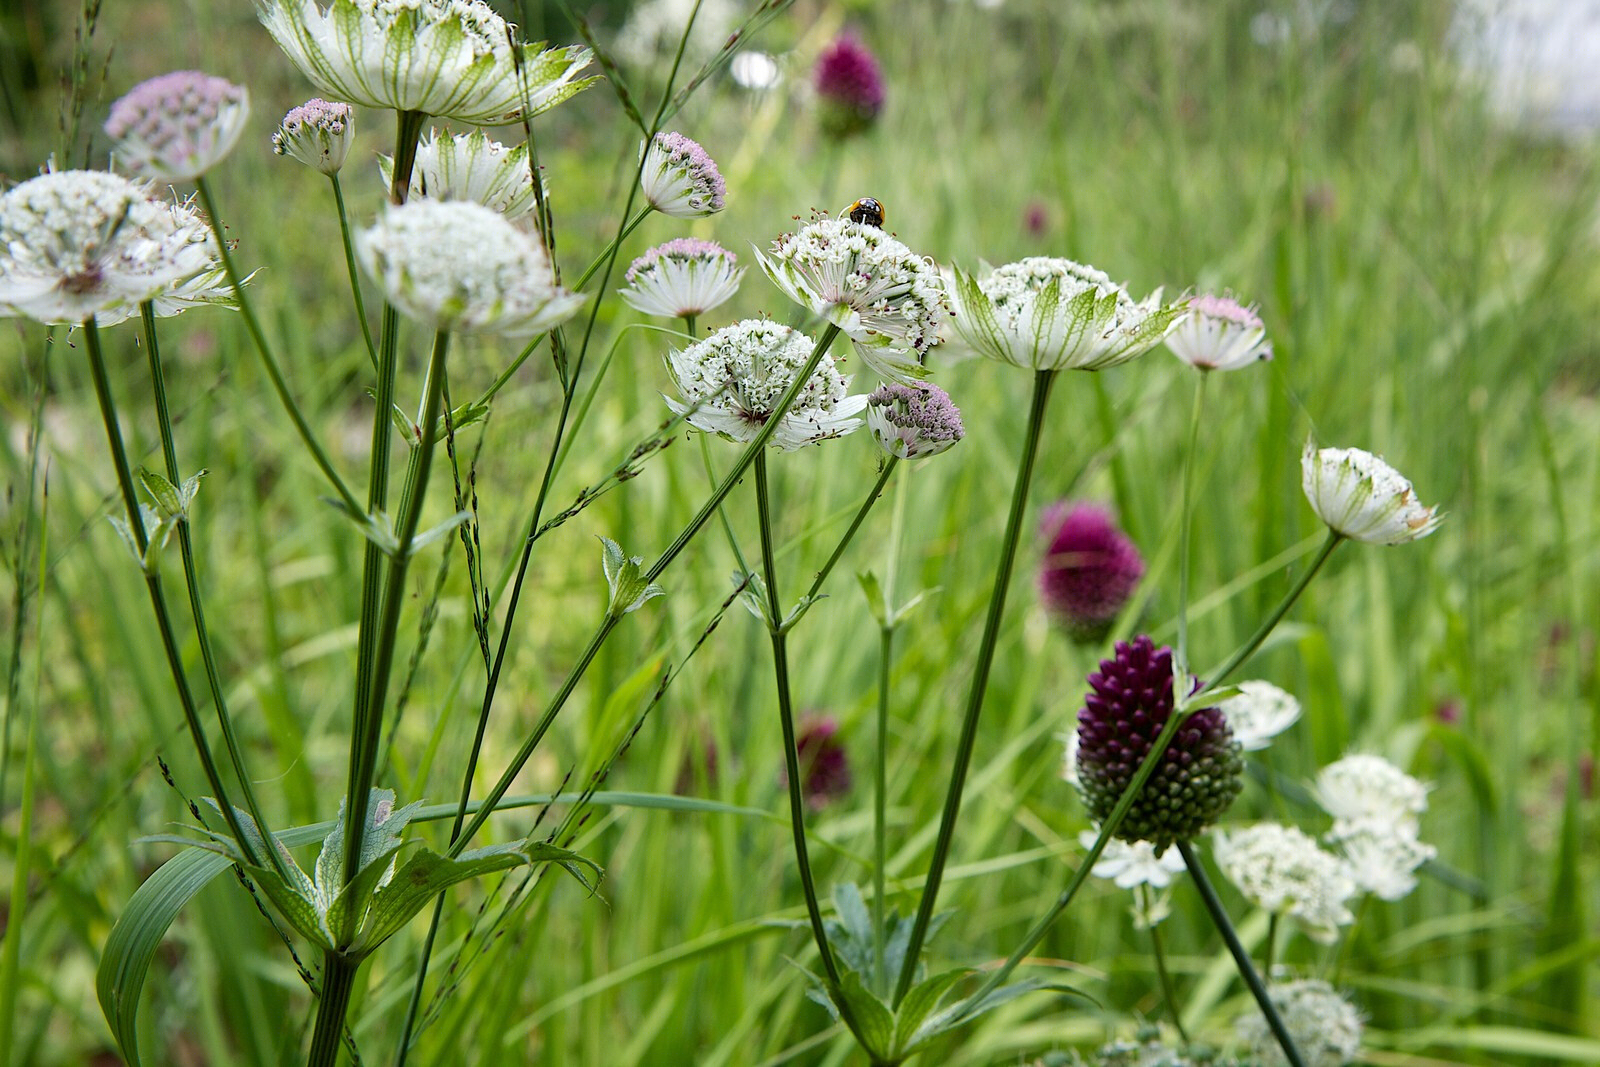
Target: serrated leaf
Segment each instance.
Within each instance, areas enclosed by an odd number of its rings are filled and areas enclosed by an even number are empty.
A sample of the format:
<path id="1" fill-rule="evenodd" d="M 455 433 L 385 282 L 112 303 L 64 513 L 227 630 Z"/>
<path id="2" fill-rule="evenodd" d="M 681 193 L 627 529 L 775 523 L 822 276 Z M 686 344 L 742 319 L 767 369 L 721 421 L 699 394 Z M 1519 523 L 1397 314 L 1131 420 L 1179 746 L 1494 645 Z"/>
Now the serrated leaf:
<path id="1" fill-rule="evenodd" d="M 183 517 L 184 507 L 180 492 L 164 475 L 141 466 L 137 472 L 139 479 L 161 513 L 167 518 L 178 519 Z"/>
<path id="2" fill-rule="evenodd" d="M 627 557 L 619 545 L 608 538 L 600 536 L 603 546 L 602 564 L 609 590 L 608 613 L 614 617 L 633 612 L 654 597 L 664 595 L 664 591 L 658 584 L 645 582 L 642 572 L 643 556 Z"/>
<path id="3" fill-rule="evenodd" d="M 925 1020 L 910 1037 L 907 1049 L 918 1047 L 942 1033 L 964 1024 L 1019 997 L 1031 992 L 1049 990 L 1082 997 L 1087 995 L 1071 987 L 1038 979 L 1024 979 L 996 988 L 979 998 L 963 1001 L 939 1011 Z"/>
<path id="4" fill-rule="evenodd" d="M 331 937 L 335 948 L 345 951 L 356 939 L 380 883 L 386 882 L 393 869 L 392 864 L 404 845 L 397 840 L 389 851 L 377 855 L 364 864 L 356 876 L 343 886 L 333 885 L 334 898 L 324 911 L 323 924 Z"/>
<path id="5" fill-rule="evenodd" d="M 852 883 L 843 883 L 835 886 L 832 897 L 840 923 L 851 938 L 860 945 L 871 945 L 874 940 L 871 918 L 859 887 Z"/>
<path id="6" fill-rule="evenodd" d="M 323 914 L 316 901 L 291 887 L 272 870 L 254 866 L 243 867 L 256 882 L 258 889 L 265 894 L 286 921 L 311 942 L 324 949 L 339 947 L 326 925 Z"/>
<path id="7" fill-rule="evenodd" d="M 944 972 L 915 985 L 906 993 L 896 1012 L 895 1050 L 901 1055 L 907 1055 L 919 1044 L 931 1038 L 933 1034 L 919 1035 L 918 1031 L 927 1018 L 939 1005 L 951 988 L 973 971 L 964 968 Z"/>
<path id="8" fill-rule="evenodd" d="M 839 1012 L 859 1042 L 876 1062 L 899 1062 L 894 1055 L 895 1017 L 891 1010 L 866 987 L 857 971 L 846 968 L 838 985 L 829 985 L 830 992 L 836 999 Z"/>

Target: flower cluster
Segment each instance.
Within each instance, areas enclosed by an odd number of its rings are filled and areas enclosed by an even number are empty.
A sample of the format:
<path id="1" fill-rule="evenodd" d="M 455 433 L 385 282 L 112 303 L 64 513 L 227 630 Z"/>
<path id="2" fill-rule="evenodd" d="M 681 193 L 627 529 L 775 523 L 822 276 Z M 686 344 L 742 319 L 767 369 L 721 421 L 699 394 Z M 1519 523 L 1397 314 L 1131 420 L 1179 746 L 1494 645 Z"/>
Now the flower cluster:
<path id="1" fill-rule="evenodd" d="M 226 157 L 237 142 L 250 112 L 246 88 L 193 70 L 167 73 L 140 83 L 113 104 L 104 129 L 115 145 L 120 165 L 142 176 L 168 182 L 192 181 Z"/>
<path id="2" fill-rule="evenodd" d="M 525 144 L 511 148 L 490 139 L 480 130 L 463 135 L 440 134 L 437 130 L 421 139 L 417 146 L 408 195 L 415 198 L 469 201 L 484 205 L 509 219 L 520 218 L 535 209 L 536 193 Z M 393 157 L 379 156 L 379 166 L 386 186 L 393 183 Z"/>
<path id="3" fill-rule="evenodd" d="M 346 160 L 354 132 L 354 112 L 350 104 L 314 98 L 288 111 L 271 140 L 274 152 L 279 155 L 288 155 L 329 177 L 337 174 Z"/>
<path id="4" fill-rule="evenodd" d="M 1302 479 L 1304 492 L 1317 516 L 1333 531 L 1352 540 L 1393 546 L 1418 539 L 1432 533 L 1440 521 L 1436 507 L 1425 507 L 1418 500 L 1410 482 L 1380 457 L 1359 449 L 1317 448 L 1308 440 L 1302 456 Z"/>
<path id="5" fill-rule="evenodd" d="M 1272 347 L 1266 336 L 1264 324 L 1253 308 L 1243 306 L 1230 297 L 1205 294 L 1191 299 L 1171 332 L 1165 339 L 1165 344 L 1179 359 L 1201 371 L 1233 370 L 1272 358 Z"/>
<path id="6" fill-rule="evenodd" d="M 847 750 L 839 733 L 838 721 L 829 716 L 813 716 L 800 724 L 796 744 L 796 754 L 801 773 L 801 787 L 808 806 L 813 810 L 820 810 L 833 800 L 849 792 L 853 782 Z"/>
<path id="7" fill-rule="evenodd" d="M 813 81 L 820 107 L 819 117 L 823 131 L 834 138 L 843 138 L 864 132 L 875 123 L 883 107 L 885 95 L 884 82 L 878 62 L 869 50 L 854 36 L 845 33 L 822 51 L 815 68 Z"/>
<path id="8" fill-rule="evenodd" d="M 674 318 L 697 316 L 724 303 L 736 293 L 745 271 L 736 266 L 737 258 L 734 253 L 713 242 L 690 238 L 677 238 L 652 248 L 632 262 L 625 276 L 628 287 L 620 291 L 625 302 L 645 314 Z"/>
<path id="9" fill-rule="evenodd" d="M 870 429 L 881 448 L 888 454 L 903 459 L 914 459 L 936 455 L 950 448 L 964 436 L 965 431 L 959 411 L 943 389 L 931 383 L 923 382 L 913 384 L 887 383 L 872 392 L 867 399 L 867 420 Z"/>
<path id="10" fill-rule="evenodd" d="M 1103 640 L 1137 586 L 1146 568 L 1137 547 L 1122 533 L 1108 512 L 1096 506 L 1062 501 L 1046 509 L 1040 526 L 1049 543 L 1039 571 L 1039 592 L 1045 606 L 1075 640 L 1091 643 Z"/>
<path id="11" fill-rule="evenodd" d="M 682 351 L 672 351 L 667 366 L 685 402 L 666 399 L 669 407 L 695 427 L 735 441 L 754 441 L 812 354 L 815 343 L 803 333 L 767 320 L 751 319 L 728 326 Z M 865 395 L 847 395 L 848 380 L 840 374 L 826 353 L 772 433 L 770 446 L 786 451 L 849 433 L 861 425 L 858 416 L 866 405 Z"/>
<path id="12" fill-rule="evenodd" d="M 1420 841 L 1420 814 L 1427 808 L 1426 786 L 1380 757 L 1356 753 L 1324 768 L 1318 777 L 1314 792 L 1320 804 L 1335 820 L 1325 839 L 1342 853 L 1349 874 L 1357 887 L 1386 900 L 1399 900 L 1416 886 L 1415 870 L 1437 854 L 1435 848 Z"/>
<path id="13" fill-rule="evenodd" d="M 724 210 L 726 185 L 714 161 L 696 141 L 676 132 L 658 132 L 646 148 L 641 146 L 644 157 L 640 180 L 642 193 L 652 208 L 671 217 L 688 219 L 708 216 Z"/>
<path id="14" fill-rule="evenodd" d="M 1360 1014 L 1344 997 L 1325 982 L 1318 980 L 1274 982 L 1267 992 L 1307 1067 L 1342 1067 L 1354 1060 L 1359 1053 L 1364 1028 Z M 1236 1028 L 1241 1040 L 1249 1045 L 1261 1067 L 1287 1067 L 1287 1060 L 1264 1016 L 1257 1011 L 1240 1017 Z"/>
<path id="15" fill-rule="evenodd" d="M 1244 751 L 1258 751 L 1266 748 L 1271 740 L 1297 721 L 1301 713 L 1301 705 L 1296 698 L 1277 686 L 1265 681 L 1254 680 L 1238 683 L 1240 692 L 1219 704 L 1229 723 L 1236 740 Z"/>
<path id="16" fill-rule="evenodd" d="M 1339 927 L 1354 920 L 1345 902 L 1357 891 L 1342 860 L 1320 849 L 1315 840 L 1297 828 L 1264 821 L 1239 828 L 1215 831 L 1214 854 L 1218 867 L 1248 901 L 1272 914 L 1296 919 L 1313 939 L 1328 944 L 1336 938 Z"/>

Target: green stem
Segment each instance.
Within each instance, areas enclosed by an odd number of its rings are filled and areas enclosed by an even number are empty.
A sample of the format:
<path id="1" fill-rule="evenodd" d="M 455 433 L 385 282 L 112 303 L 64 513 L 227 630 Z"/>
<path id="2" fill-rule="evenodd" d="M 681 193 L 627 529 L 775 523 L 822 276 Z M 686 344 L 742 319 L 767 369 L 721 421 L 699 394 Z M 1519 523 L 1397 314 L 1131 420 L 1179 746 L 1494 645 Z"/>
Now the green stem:
<path id="1" fill-rule="evenodd" d="M 980 644 L 934 852 L 896 987 L 894 1003 L 897 1007 L 909 989 L 935 907 L 958 816 L 965 779 L 976 742 L 977 729 L 1003 614 L 1045 415 L 1057 371 L 1040 369 L 1035 375 L 1031 410 L 1012 496 L 1011 506 L 984 628 Z"/>
<path id="2" fill-rule="evenodd" d="M 882 494 L 889 479 L 898 465 L 899 457 L 889 455 L 876 482 L 854 517 L 850 525 L 826 562 L 816 575 L 806 595 L 808 600 L 815 598 L 831 572 L 862 525 L 868 514 Z"/>
<path id="3" fill-rule="evenodd" d="M 371 364 L 376 369 L 378 364 L 377 351 L 370 329 L 365 308 L 341 184 L 337 174 L 329 175 L 335 199 L 347 269 L 355 311 Z"/>
<path id="4" fill-rule="evenodd" d="M 1269 995 L 1266 986 L 1255 970 L 1200 862 L 1194 854 L 1188 841 L 1180 839 L 1176 844 L 1208 912 L 1234 959 L 1239 973 L 1258 1004 L 1291 1067 L 1304 1067 L 1303 1059 Z"/>
<path id="5" fill-rule="evenodd" d="M 1326 540 L 1309 566 L 1275 609 L 1244 644 L 1223 663 L 1203 678 L 1201 688 L 1211 688 L 1223 683 L 1256 651 L 1286 614 L 1315 576 L 1344 537 L 1331 529 Z M 1194 696 L 1200 695 L 1198 689 Z"/>
<path id="6" fill-rule="evenodd" d="M 886 821 L 887 765 L 887 730 L 892 654 L 895 625 L 887 624 L 880 628 L 880 656 L 876 726 L 876 757 L 874 771 L 874 902 L 873 906 L 874 954 L 873 988 L 880 993 L 885 992 L 888 981 L 886 957 L 886 879 L 887 857 Z"/>
<path id="7" fill-rule="evenodd" d="M 1179 574 L 1179 595 L 1176 620 L 1177 630 L 1177 646 L 1173 664 L 1175 677 L 1183 678 L 1189 675 L 1188 644 L 1188 615 L 1192 519 L 1192 485 L 1208 374 L 1202 371 L 1199 375 L 1195 393 L 1188 444 L 1184 459 L 1180 513 Z"/>
<path id="8" fill-rule="evenodd" d="M 1279 928 L 1279 915 L 1274 911 L 1269 917 L 1267 933 L 1263 949 L 1262 969 L 1264 973 L 1271 974 L 1276 950 L 1276 945 Z"/>
<path id="9" fill-rule="evenodd" d="M 1149 921 L 1150 907 L 1150 893 L 1148 885 L 1140 885 L 1138 889 L 1148 925 L 1153 957 L 1169 1014 L 1182 1042 L 1187 1046 L 1191 1041 L 1184 1027 L 1173 981 L 1166 964 L 1164 949 L 1157 922 Z"/>
<path id="10" fill-rule="evenodd" d="M 255 795 L 228 709 L 215 659 L 203 608 L 194 556 L 192 530 L 186 514 L 177 525 L 182 566 L 189 603 L 193 617 L 204 671 L 228 755 L 246 806 L 264 840 L 270 840 L 271 832 Z M 152 303 L 141 304 L 141 318 L 151 380 L 153 397 L 167 479 L 175 487 L 181 487 L 183 479 L 179 468 Z M 283 877 L 288 873 L 276 849 L 267 849 L 267 858 L 274 871 Z"/>
<path id="11" fill-rule="evenodd" d="M 246 294 L 232 258 L 206 178 L 197 178 L 197 190 L 215 236 L 226 275 L 237 299 L 240 311 L 278 398 L 312 457 L 351 515 L 361 515 L 362 511 L 355 497 L 334 468 L 326 452 L 317 440 L 289 391 L 281 370 Z"/>
<path id="12" fill-rule="evenodd" d="M 360 962 L 336 951 L 325 951 L 320 995 L 310 1050 L 307 1061 L 308 1067 L 335 1067 L 344 1036 L 344 1021 L 354 989 L 354 981 Z"/>

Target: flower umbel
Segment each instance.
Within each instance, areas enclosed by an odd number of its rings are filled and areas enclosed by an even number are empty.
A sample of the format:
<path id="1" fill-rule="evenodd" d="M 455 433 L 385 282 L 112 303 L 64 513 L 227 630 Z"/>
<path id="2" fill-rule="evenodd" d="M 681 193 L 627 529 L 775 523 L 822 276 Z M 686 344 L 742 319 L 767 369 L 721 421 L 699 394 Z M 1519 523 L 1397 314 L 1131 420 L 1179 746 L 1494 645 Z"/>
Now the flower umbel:
<path id="1" fill-rule="evenodd" d="M 867 398 L 867 422 L 880 447 L 888 454 L 903 459 L 914 459 L 936 455 L 952 447 L 965 433 L 959 411 L 942 388 L 928 382 L 912 384 L 888 383 L 873 391 Z"/>
<path id="2" fill-rule="evenodd" d="M 170 182 L 190 182 L 222 160 L 237 143 L 249 113 L 248 91 L 221 78 L 194 71 L 178 71 L 155 77 L 137 85 L 113 104 L 104 129 L 115 144 L 117 162 L 141 176 Z"/>
<path id="3" fill-rule="evenodd" d="M 1268 994 L 1308 1067 L 1344 1067 L 1359 1054 L 1364 1029 L 1360 1014 L 1345 998 L 1327 983 L 1319 980 L 1298 980 L 1272 983 Z M 1261 1067 L 1286 1067 L 1287 1061 L 1264 1016 L 1256 1010 L 1238 1019 L 1237 1030 L 1240 1038 L 1250 1046 Z"/>
<path id="4" fill-rule="evenodd" d="M 927 376 L 918 357 L 936 343 L 946 309 L 942 280 L 934 264 L 876 226 L 840 219 L 817 219 L 795 233 L 779 235 L 768 253 L 755 252 L 764 273 L 790 298 L 848 334 L 867 365 L 886 378 L 907 383 Z"/>
<path id="5" fill-rule="evenodd" d="M 1202 371 L 1233 370 L 1272 358 L 1272 346 L 1266 338 L 1265 326 L 1253 307 L 1243 306 L 1230 297 L 1206 294 L 1190 299 L 1185 312 L 1178 317 L 1176 325 L 1165 339 L 1166 346 L 1181 360 Z"/>
<path id="6" fill-rule="evenodd" d="M 279 155 L 288 155 L 330 177 L 338 173 L 346 160 L 353 137 L 353 108 L 346 103 L 314 98 L 290 110 L 271 139 L 274 152 Z"/>
<path id="7" fill-rule="evenodd" d="M 1036 370 L 1100 370 L 1131 360 L 1162 341 L 1181 312 L 1181 305 L 1161 305 L 1159 291 L 1139 303 L 1098 269 L 1061 258 L 1032 257 L 999 268 L 980 280 L 955 268 L 952 292 L 956 329 L 971 346 L 990 358 Z"/>
<path id="8" fill-rule="evenodd" d="M 149 198 L 146 185 L 102 171 L 50 172 L 15 186 L 0 197 L 0 314 L 18 315 L 46 323 L 78 323 L 92 316 L 107 324 L 125 319 L 136 305 L 201 274 L 213 264 L 216 248 L 204 223 L 195 212 L 177 212 Z"/>
<path id="9" fill-rule="evenodd" d="M 1265 749 L 1275 737 L 1297 721 L 1301 713 L 1301 705 L 1295 697 L 1270 682 L 1255 680 L 1238 683 L 1239 693 L 1219 704 L 1231 727 L 1235 738 L 1245 752 Z"/>
<path id="10" fill-rule="evenodd" d="M 1172 652 L 1141 635 L 1132 642 L 1117 642 L 1114 657 L 1104 660 L 1088 679 L 1090 688 L 1079 716 L 1078 774 L 1080 791 L 1091 819 L 1101 823 L 1110 815 L 1174 709 Z M 1114 836 L 1126 841 L 1150 841 L 1160 853 L 1176 840 L 1193 838 L 1225 811 L 1242 788 L 1242 761 L 1223 714 L 1214 707 L 1192 712 L 1183 722 Z"/>
<path id="11" fill-rule="evenodd" d="M 535 191 L 526 144 L 511 148 L 490 139 L 479 129 L 464 135 L 442 134 L 435 130 L 421 140 L 417 146 L 409 193 L 409 197 L 439 200 L 459 200 L 479 203 L 511 219 L 522 217 L 536 208 Z M 393 157 L 380 155 L 379 165 L 386 189 L 393 183 Z"/>
<path id="12" fill-rule="evenodd" d="M 811 356 L 815 344 L 809 337 L 786 326 L 754 318 L 726 327 L 681 351 L 670 352 L 667 366 L 685 402 L 666 399 L 670 408 L 696 428 L 736 441 L 751 442 L 773 414 L 773 409 Z M 837 371 L 830 357 L 825 354 L 770 438 L 770 446 L 786 451 L 850 433 L 861 425 L 857 416 L 867 404 L 865 395 L 847 395 L 848 380 Z"/>
<path id="13" fill-rule="evenodd" d="M 204 248 L 206 258 L 189 276 L 176 280 L 150 298 L 153 312 L 157 317 L 170 317 L 199 306 L 219 306 L 238 311 L 238 296 L 229 282 L 209 223 L 196 207 L 193 196 L 160 204 L 171 214 L 173 231 L 190 235 L 191 242 Z M 103 327 L 117 324 L 139 313 L 138 305 L 126 304 L 96 314 L 96 324 Z M 241 284 L 249 283 L 254 274 L 241 278 Z"/>
<path id="14" fill-rule="evenodd" d="M 736 293 L 745 271 L 736 266 L 736 255 L 714 242 L 691 238 L 678 238 L 652 248 L 633 262 L 626 273 L 627 288 L 620 291 L 624 301 L 645 314 L 674 318 L 700 315 L 724 303 Z"/>
<path id="15" fill-rule="evenodd" d="M 1041 600 L 1075 640 L 1091 643 L 1103 640 L 1134 591 L 1146 568 L 1139 552 L 1106 511 L 1091 504 L 1072 504 L 1064 501 L 1047 508 L 1040 527 L 1050 542 L 1038 574 Z"/>
<path id="16" fill-rule="evenodd" d="M 421 201 L 387 208 L 376 224 L 356 237 L 356 250 L 365 269 L 380 285 L 389 301 L 407 316 L 436 330 L 497 334 L 520 339 L 551 329 L 575 313 L 585 298 L 556 286 L 549 258 L 537 238 L 522 231 L 493 210 L 469 201 Z"/>
<path id="17" fill-rule="evenodd" d="M 657 133 L 645 152 L 641 176 L 641 191 L 652 208 L 668 216 L 688 219 L 708 216 L 724 210 L 726 188 L 725 183 L 714 161 L 697 142 L 677 132 Z"/>
<path id="18" fill-rule="evenodd" d="M 823 130 L 832 137 L 843 138 L 864 132 L 875 123 L 882 109 L 885 95 L 882 73 L 876 58 L 855 36 L 847 33 L 839 37 L 822 52 L 815 67 L 813 81 L 820 105 L 819 118 Z"/>
<path id="19" fill-rule="evenodd" d="M 1316 448 L 1309 440 L 1302 455 L 1302 478 L 1304 493 L 1318 517 L 1339 535 L 1366 543 L 1396 545 L 1423 538 L 1434 531 L 1440 521 L 1436 507 L 1425 507 L 1418 500 L 1410 482 L 1378 456 L 1359 449 Z"/>
<path id="20" fill-rule="evenodd" d="M 1427 786 L 1379 756 L 1354 753 L 1322 769 L 1313 791 L 1319 803 L 1335 820 L 1326 838 L 1343 856 L 1350 876 L 1359 888 L 1386 900 L 1399 900 L 1416 887 L 1415 870 L 1438 853 L 1434 847 L 1420 841 L 1420 816 L 1427 806 Z"/>
<path id="21" fill-rule="evenodd" d="M 508 123 L 543 113 L 587 87 L 594 80 L 575 77 L 592 59 L 588 48 L 568 47 L 541 51 L 515 40 L 506 22 L 483 0 L 336 0 L 325 10 L 314 0 L 257 0 L 259 18 L 293 64 L 323 92 L 361 106 L 409 111 L 486 125 Z"/>
<path id="22" fill-rule="evenodd" d="M 1345 902 L 1356 890 L 1341 860 L 1319 848 L 1314 839 L 1296 828 L 1268 822 L 1216 832 L 1213 839 L 1215 860 L 1223 873 L 1248 901 L 1270 913 L 1296 919 L 1316 942 L 1331 943 L 1337 936 L 1338 927 L 1354 920 Z"/>

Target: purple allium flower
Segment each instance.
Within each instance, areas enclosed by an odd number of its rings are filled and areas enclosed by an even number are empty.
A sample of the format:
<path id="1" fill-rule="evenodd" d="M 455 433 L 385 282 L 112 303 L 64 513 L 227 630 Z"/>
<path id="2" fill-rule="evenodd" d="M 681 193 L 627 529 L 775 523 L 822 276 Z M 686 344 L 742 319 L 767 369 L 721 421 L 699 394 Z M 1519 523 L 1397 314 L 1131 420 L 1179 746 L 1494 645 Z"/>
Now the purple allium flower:
<path id="1" fill-rule="evenodd" d="M 676 218 L 698 218 L 721 212 L 725 203 L 726 185 L 715 163 L 700 144 L 677 132 L 662 132 L 648 145 L 641 175 L 641 189 L 648 203 L 657 211 Z"/>
<path id="2" fill-rule="evenodd" d="M 929 382 L 912 384 L 890 383 L 881 386 L 867 397 L 867 423 L 879 445 L 890 455 L 910 459 L 935 455 L 948 449 L 963 437 L 965 433 L 959 411 L 942 388 Z"/>
<path id="3" fill-rule="evenodd" d="M 1036 200 L 1029 203 L 1024 212 L 1023 225 L 1026 232 L 1031 236 L 1036 238 L 1043 236 L 1049 226 L 1050 218 L 1048 210 L 1042 201 Z"/>
<path id="4" fill-rule="evenodd" d="M 1097 506 L 1062 501 L 1046 509 L 1041 527 L 1050 544 L 1039 573 L 1039 590 L 1044 603 L 1075 640 L 1090 643 L 1102 640 L 1134 591 L 1146 568 L 1137 547 L 1123 534 L 1109 514 Z"/>
<path id="5" fill-rule="evenodd" d="M 881 69 L 875 57 L 855 36 L 847 33 L 838 38 L 821 53 L 814 71 L 814 85 L 821 104 L 820 119 L 823 130 L 832 137 L 842 138 L 861 133 L 873 125 L 882 109 L 884 98 L 884 86 Z"/>
<path id="6" fill-rule="evenodd" d="M 1104 660 L 1088 679 L 1090 689 L 1079 715 L 1078 773 L 1081 793 L 1090 818 L 1096 822 L 1106 821 L 1174 709 L 1172 652 L 1165 646 L 1158 648 L 1143 634 L 1131 642 L 1117 642 L 1114 657 Z M 1176 840 L 1193 838 L 1225 811 L 1242 788 L 1242 757 L 1224 716 L 1216 707 L 1194 711 L 1179 728 L 1158 765 L 1115 834 L 1125 841 L 1150 840 L 1159 853 Z"/>
<path id="7" fill-rule="evenodd" d="M 800 724 L 797 738 L 796 751 L 802 779 L 802 792 L 811 810 L 820 810 L 834 799 L 847 793 L 853 784 L 846 747 L 838 735 L 838 722 L 830 716 L 812 716 Z"/>
<path id="8" fill-rule="evenodd" d="M 235 146 L 250 111 L 247 90 L 224 79 L 194 71 L 177 71 L 141 82 L 113 104 L 104 130 L 115 143 L 119 164 L 143 176 L 164 181 L 191 181 L 223 159 Z"/>
<path id="9" fill-rule="evenodd" d="M 288 155 L 328 176 L 336 175 L 345 163 L 353 136 L 353 108 L 348 103 L 327 101 L 320 98 L 313 98 L 287 113 L 271 139 L 275 155 Z"/>

